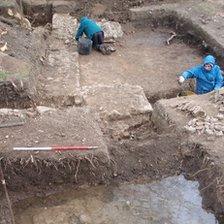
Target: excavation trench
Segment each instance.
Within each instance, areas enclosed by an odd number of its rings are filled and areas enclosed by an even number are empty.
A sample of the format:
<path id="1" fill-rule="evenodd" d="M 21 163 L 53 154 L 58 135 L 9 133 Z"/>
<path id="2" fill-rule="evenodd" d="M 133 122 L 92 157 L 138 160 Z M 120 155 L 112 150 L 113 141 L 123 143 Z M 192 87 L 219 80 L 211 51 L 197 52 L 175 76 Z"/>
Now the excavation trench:
<path id="1" fill-rule="evenodd" d="M 215 224 L 216 221 L 213 215 L 201 209 L 201 199 L 199 195 L 197 182 L 186 181 L 183 176 L 172 177 L 166 178 L 159 182 L 149 183 L 134 183 L 123 184 L 119 186 L 110 186 L 106 187 L 102 186 L 82 189 L 75 191 L 66 192 L 59 195 L 53 195 L 46 198 L 34 198 L 20 204 L 18 206 L 16 214 L 17 223 L 25 223 L 30 224 L 47 223 L 51 222 L 55 223 L 79 223 L 85 221 L 91 223 L 121 223 L 125 224 L 132 223 L 143 223 L 147 222 L 154 223 L 190 223 L 189 220 L 196 223 Z"/>
<path id="2" fill-rule="evenodd" d="M 120 115 L 112 119 L 106 119 L 100 109 L 100 104 L 104 97 L 109 97 L 108 104 L 114 100 L 110 96 L 123 90 L 120 86 L 128 84 L 125 90 L 129 91 L 137 85 L 142 87 L 145 94 L 151 104 L 162 98 L 174 98 L 181 90 L 175 81 L 177 74 L 200 61 L 200 51 L 196 48 L 190 47 L 180 38 L 175 38 L 170 45 L 166 45 L 166 41 L 173 32 L 168 28 L 149 29 L 146 21 L 143 27 L 136 29 L 135 24 L 126 24 L 124 37 L 116 44 L 117 52 L 107 58 L 94 51 L 89 57 L 79 56 L 80 82 L 84 94 L 89 91 L 93 94 L 88 98 L 84 105 L 79 105 L 78 112 L 73 99 L 62 105 L 60 95 L 57 101 L 47 99 L 35 103 L 54 106 L 63 106 L 62 110 L 53 112 L 31 120 L 22 128 L 16 127 L 12 136 L 9 129 L 2 129 L 2 136 L 9 136 L 2 140 L 3 149 L 0 155 L 3 159 L 3 168 L 17 223 L 31 224 L 58 223 L 72 224 L 77 223 L 147 223 L 194 223 L 217 223 L 212 211 L 221 221 L 223 212 L 221 203 L 216 202 L 217 196 L 214 187 L 211 195 L 208 190 L 211 175 L 221 177 L 218 168 L 213 172 L 198 172 L 204 168 L 203 162 L 206 156 L 203 148 L 195 153 L 195 145 L 187 144 L 188 154 L 186 155 L 181 148 L 183 136 L 174 130 L 163 131 L 151 117 L 153 112 L 148 112 L 144 114 Z M 14 154 L 11 150 L 15 143 L 20 145 L 51 144 L 57 143 L 72 144 L 74 139 L 90 144 L 92 140 L 101 149 L 95 153 L 80 154 L 76 153 L 54 154 L 50 153 L 42 154 Z M 0 223 L 10 223 L 10 218 L 4 193 L 0 192 L 2 200 Z M 52 20 L 52 8 L 49 7 L 48 18 L 43 17 L 44 21 L 36 20 L 36 26 Z M 130 100 L 127 98 L 140 93 L 138 87 L 136 92 L 128 94 L 123 93 L 124 101 L 115 101 L 115 105 Z M 40 78 L 52 81 L 52 70 L 47 68 L 46 73 Z M 61 61 L 67 53 L 61 52 L 56 60 Z M 53 91 L 60 92 L 62 86 L 55 84 Z M 93 118 L 94 112 L 87 107 L 91 106 L 100 115 Z M 90 141 L 83 140 L 83 135 L 88 136 Z M 71 44 L 69 52 L 74 51 L 75 47 Z M 31 136 L 33 141 L 24 136 Z M 35 10 L 29 15 L 33 16 Z M 57 73 L 53 78 L 57 79 Z M 65 100 L 71 96 L 65 96 Z M 51 53 L 56 50 L 50 49 Z M 120 95 L 115 96 L 122 99 Z M 183 175 L 190 180 L 185 179 Z"/>

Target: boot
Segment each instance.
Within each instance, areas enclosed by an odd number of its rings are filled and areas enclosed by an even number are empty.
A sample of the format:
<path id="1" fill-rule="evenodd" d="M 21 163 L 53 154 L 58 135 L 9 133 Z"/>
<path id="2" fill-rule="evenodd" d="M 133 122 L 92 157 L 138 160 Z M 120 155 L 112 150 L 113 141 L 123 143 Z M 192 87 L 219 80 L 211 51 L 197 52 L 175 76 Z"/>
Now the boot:
<path id="1" fill-rule="evenodd" d="M 100 44 L 99 51 L 104 55 L 110 55 L 112 53 L 111 50 L 107 47 L 109 46 L 106 46 L 102 44 L 101 46 Z"/>

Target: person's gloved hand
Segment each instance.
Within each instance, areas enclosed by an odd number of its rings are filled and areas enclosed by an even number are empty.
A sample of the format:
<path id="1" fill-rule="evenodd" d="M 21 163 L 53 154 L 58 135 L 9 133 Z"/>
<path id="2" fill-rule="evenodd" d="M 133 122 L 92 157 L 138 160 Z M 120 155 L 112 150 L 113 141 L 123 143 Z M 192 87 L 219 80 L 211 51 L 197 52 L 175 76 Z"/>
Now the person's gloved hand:
<path id="1" fill-rule="evenodd" d="M 183 76 L 179 76 L 178 79 L 178 83 L 181 84 L 185 81 L 185 78 Z"/>

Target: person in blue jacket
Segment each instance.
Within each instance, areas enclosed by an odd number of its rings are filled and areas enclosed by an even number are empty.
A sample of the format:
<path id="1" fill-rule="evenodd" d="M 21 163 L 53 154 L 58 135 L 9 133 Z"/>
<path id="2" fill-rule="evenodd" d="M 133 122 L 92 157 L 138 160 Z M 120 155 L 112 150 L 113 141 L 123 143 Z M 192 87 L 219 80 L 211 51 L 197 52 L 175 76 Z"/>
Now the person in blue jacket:
<path id="1" fill-rule="evenodd" d="M 87 38 L 93 41 L 93 48 L 99 51 L 101 51 L 101 47 L 104 41 L 104 33 L 100 26 L 94 21 L 90 19 L 87 17 L 82 17 L 80 21 L 80 24 L 75 38 L 76 38 L 77 42 L 81 36 L 82 37 L 83 34 L 85 34 Z"/>
<path id="2" fill-rule="evenodd" d="M 216 64 L 215 59 L 212 55 L 209 55 L 204 58 L 203 63 L 202 65 L 199 65 L 188 70 L 182 73 L 178 80 L 180 84 L 184 82 L 186 80 L 191 78 L 195 78 L 196 80 L 196 94 L 204 94 L 210 92 L 214 90 L 217 90 L 221 88 L 223 84 L 223 78 L 222 76 L 220 67 Z"/>

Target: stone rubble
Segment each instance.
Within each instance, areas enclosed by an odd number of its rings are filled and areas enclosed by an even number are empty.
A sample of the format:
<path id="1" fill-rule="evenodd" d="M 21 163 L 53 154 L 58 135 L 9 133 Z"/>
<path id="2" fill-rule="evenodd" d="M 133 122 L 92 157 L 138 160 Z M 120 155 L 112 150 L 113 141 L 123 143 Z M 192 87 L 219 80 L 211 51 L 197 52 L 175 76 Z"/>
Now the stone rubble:
<path id="1" fill-rule="evenodd" d="M 187 101 L 186 101 L 174 106 L 176 109 L 192 115 L 193 117 L 184 128 L 187 132 L 192 134 L 195 133 L 201 135 L 201 134 L 205 134 L 211 136 L 211 135 L 216 136 L 223 136 L 224 134 L 224 108 L 222 104 L 219 107 L 219 113 L 215 116 L 208 116 L 205 111 L 199 106 L 194 104 L 194 103 Z M 214 96 L 216 97 L 218 96 L 213 95 L 213 99 L 214 101 Z M 219 97 L 220 99 L 220 94 Z"/>
<path id="2" fill-rule="evenodd" d="M 54 31 L 57 38 L 60 39 L 69 40 L 73 38 L 74 37 L 75 29 L 76 31 L 78 27 L 78 23 L 77 19 L 67 14 L 59 14 L 55 13 L 53 16 L 52 22 L 52 26 L 53 30 Z"/>
<path id="3" fill-rule="evenodd" d="M 120 23 L 116 22 L 109 21 L 103 20 L 100 22 L 97 23 L 101 26 L 101 27 L 104 32 L 105 38 L 114 38 L 114 39 L 122 37 L 123 35 L 122 27 L 121 27 Z"/>
<path id="4" fill-rule="evenodd" d="M 0 111 L 0 117 L 11 116 L 13 116 L 21 118 L 25 118 L 25 115 L 24 110 L 13 109 L 7 108 L 1 108 Z"/>
<path id="5" fill-rule="evenodd" d="M 224 104 L 224 88 L 222 89 L 221 89 L 217 91 L 216 91 L 212 94 L 211 95 L 209 99 L 209 100 L 219 106 L 223 106 Z"/>
<path id="6" fill-rule="evenodd" d="M 184 102 L 179 104 L 175 107 L 179 110 L 186 112 L 190 114 L 194 117 L 206 117 L 206 112 L 200 107 L 201 106 L 195 105 L 191 102 Z"/>
<path id="7" fill-rule="evenodd" d="M 219 120 L 218 118 L 211 116 L 207 116 L 204 118 L 195 118 L 191 119 L 185 127 L 184 127 L 187 132 L 192 133 L 202 134 L 219 136 L 223 136 L 224 134 L 224 124 L 223 120 Z"/>
<path id="8" fill-rule="evenodd" d="M 35 117 L 39 115 L 41 115 L 45 113 L 50 113 L 54 111 L 56 111 L 56 109 L 54 108 L 43 106 L 37 106 L 34 110 L 34 108 L 23 109 L 19 109 L 3 108 L 0 109 L 0 124 L 5 122 L 2 121 L 6 121 L 6 118 L 12 119 L 17 117 L 18 118 L 22 120 L 26 120 L 27 117 Z"/>

